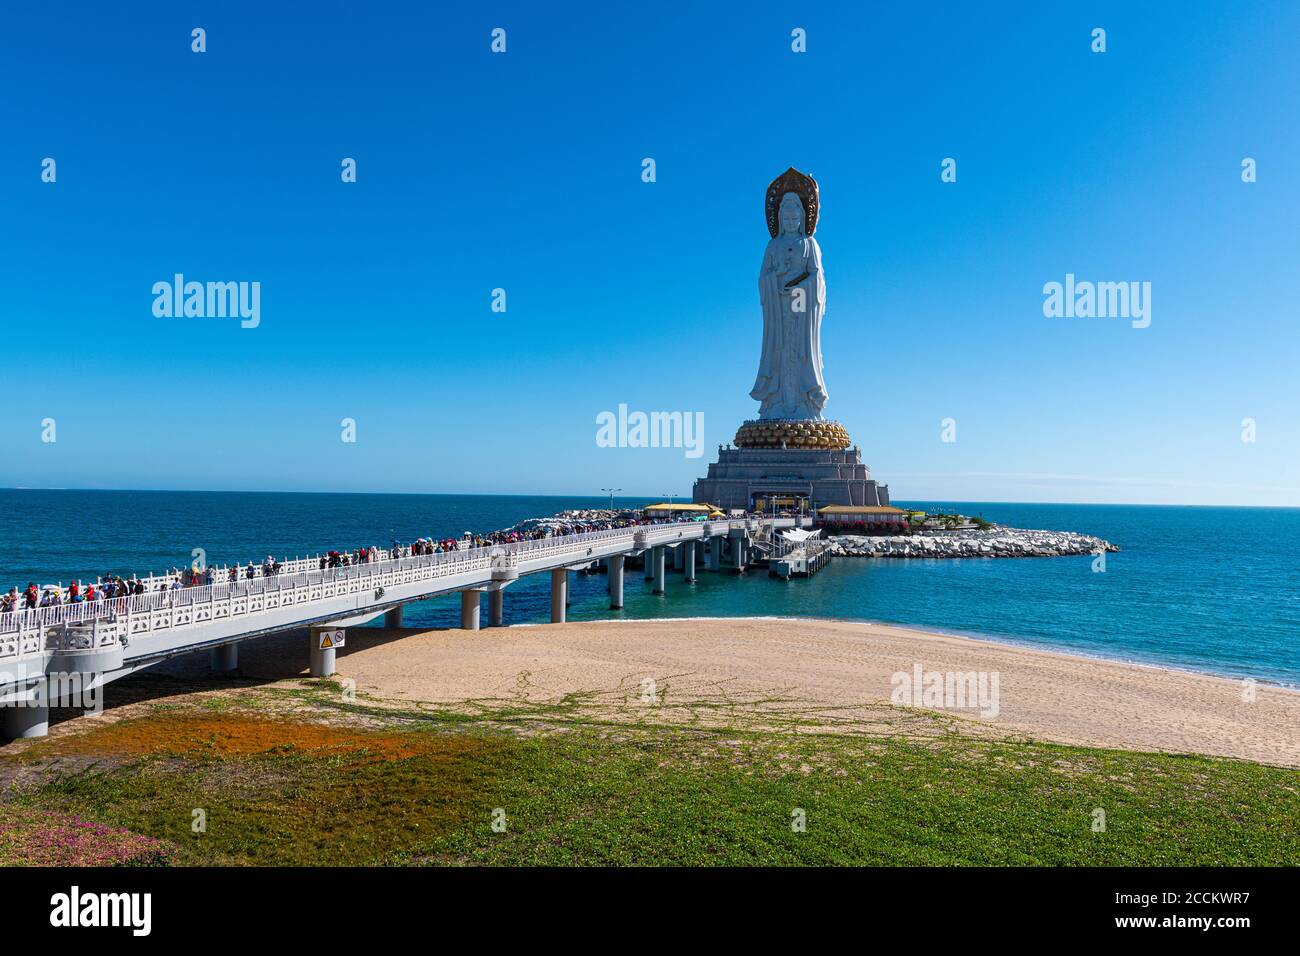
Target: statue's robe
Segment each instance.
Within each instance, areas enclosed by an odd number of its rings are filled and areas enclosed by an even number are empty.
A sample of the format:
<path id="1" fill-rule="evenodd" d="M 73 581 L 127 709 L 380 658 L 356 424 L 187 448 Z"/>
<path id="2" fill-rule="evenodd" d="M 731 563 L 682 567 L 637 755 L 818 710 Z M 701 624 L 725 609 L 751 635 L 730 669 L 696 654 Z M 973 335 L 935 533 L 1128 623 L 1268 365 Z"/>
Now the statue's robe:
<path id="1" fill-rule="evenodd" d="M 819 246 L 813 237 L 797 239 L 803 246 L 802 267 L 795 267 L 792 274 L 777 273 L 779 250 L 790 238 L 779 235 L 769 241 L 760 274 L 759 289 L 764 319 L 762 350 L 757 378 L 750 396 L 760 403 L 760 419 L 820 419 L 827 396 L 823 374 L 820 341 L 820 329 L 825 307 L 825 287 Z M 794 296 L 781 294 L 785 283 L 805 271 L 809 274 L 794 287 L 805 289 L 804 312 L 793 312 Z"/>

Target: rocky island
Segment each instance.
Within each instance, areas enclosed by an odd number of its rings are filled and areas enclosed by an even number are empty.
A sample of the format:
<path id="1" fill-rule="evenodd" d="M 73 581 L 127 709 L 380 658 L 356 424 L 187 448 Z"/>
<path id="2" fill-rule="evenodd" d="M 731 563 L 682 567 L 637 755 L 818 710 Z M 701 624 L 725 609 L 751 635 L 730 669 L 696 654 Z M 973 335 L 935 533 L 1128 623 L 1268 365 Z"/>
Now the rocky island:
<path id="1" fill-rule="evenodd" d="M 986 529 L 942 530 L 927 530 L 895 535 L 839 535 L 828 538 L 833 555 L 884 558 L 1046 557 L 1093 554 L 1120 551 L 1118 546 L 1098 537 L 1072 532 L 1020 529 L 995 526 Z"/>

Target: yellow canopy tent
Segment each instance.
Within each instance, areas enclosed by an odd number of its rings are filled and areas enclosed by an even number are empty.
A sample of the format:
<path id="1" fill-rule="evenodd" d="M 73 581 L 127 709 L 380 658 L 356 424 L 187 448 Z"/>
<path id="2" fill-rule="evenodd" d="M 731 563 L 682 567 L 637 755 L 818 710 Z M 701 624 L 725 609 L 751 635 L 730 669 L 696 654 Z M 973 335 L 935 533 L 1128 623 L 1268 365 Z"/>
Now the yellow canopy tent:
<path id="1" fill-rule="evenodd" d="M 655 511 L 690 513 L 692 514 L 713 512 L 719 510 L 714 506 L 706 504 L 684 503 L 660 503 L 648 506 L 644 510 L 648 512 Z"/>

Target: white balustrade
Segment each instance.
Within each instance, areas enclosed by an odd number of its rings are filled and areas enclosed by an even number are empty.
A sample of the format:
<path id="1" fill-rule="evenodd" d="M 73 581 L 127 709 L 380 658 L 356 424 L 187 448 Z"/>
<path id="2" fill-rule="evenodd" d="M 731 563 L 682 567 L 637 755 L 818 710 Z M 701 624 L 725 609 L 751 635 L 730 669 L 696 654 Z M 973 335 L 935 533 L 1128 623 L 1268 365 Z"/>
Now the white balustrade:
<path id="1" fill-rule="evenodd" d="M 702 537 L 710 530 L 753 527 L 744 519 L 727 519 L 707 523 L 694 521 L 643 525 L 504 543 L 412 556 L 410 547 L 401 547 L 395 559 L 391 549 L 380 549 L 380 560 L 321 568 L 321 555 L 281 562 L 279 573 L 264 574 L 262 566 L 256 566 L 255 577 L 229 580 L 229 568 L 213 569 L 214 583 L 188 587 L 173 587 L 177 575 L 153 575 L 139 579 L 146 587 L 145 593 L 0 613 L 0 661 L 42 652 L 41 637 L 49 627 L 100 621 L 101 642 L 112 643 L 125 636 L 197 624 L 228 617 L 240 617 L 297 604 L 309 604 L 363 591 L 421 582 L 473 571 L 518 567 L 521 563 L 560 556 L 579 562 L 598 546 L 624 542 L 631 547 L 635 535 L 642 532 L 647 546 Z M 700 535 L 685 535 L 698 528 Z"/>

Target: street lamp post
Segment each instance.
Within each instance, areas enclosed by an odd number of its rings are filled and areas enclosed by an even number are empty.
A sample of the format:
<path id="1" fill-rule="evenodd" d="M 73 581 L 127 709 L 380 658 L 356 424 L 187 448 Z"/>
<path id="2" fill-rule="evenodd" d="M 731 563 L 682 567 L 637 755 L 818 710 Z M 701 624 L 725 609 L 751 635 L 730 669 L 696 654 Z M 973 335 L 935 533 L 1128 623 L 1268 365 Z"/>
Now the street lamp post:
<path id="1" fill-rule="evenodd" d="M 609 506 L 609 510 L 614 510 L 614 494 L 624 489 L 618 488 L 603 488 L 600 490 L 604 493 L 608 493 L 610 497 Z"/>

